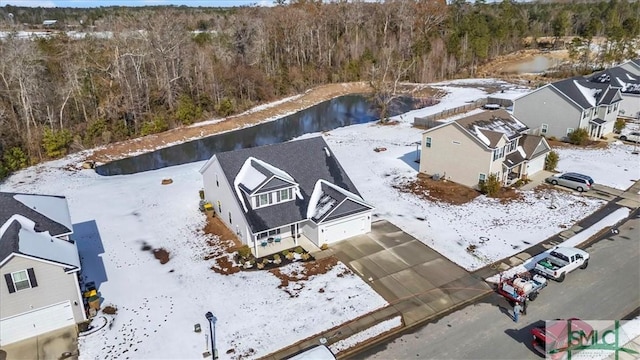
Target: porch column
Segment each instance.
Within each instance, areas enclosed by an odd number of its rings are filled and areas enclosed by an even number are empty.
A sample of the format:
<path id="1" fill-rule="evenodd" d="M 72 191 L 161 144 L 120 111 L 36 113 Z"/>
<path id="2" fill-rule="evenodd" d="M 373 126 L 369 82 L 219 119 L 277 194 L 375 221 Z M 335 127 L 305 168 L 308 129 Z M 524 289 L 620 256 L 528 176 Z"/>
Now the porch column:
<path id="1" fill-rule="evenodd" d="M 247 238 L 248 242 L 249 240 L 253 241 L 254 252 L 257 259 L 258 255 L 258 248 L 256 239 L 252 236 L 251 235 L 247 229 Z"/>
<path id="2" fill-rule="evenodd" d="M 296 223 L 295 226 L 294 243 L 297 247 L 298 243 L 299 227 L 299 223 Z"/>

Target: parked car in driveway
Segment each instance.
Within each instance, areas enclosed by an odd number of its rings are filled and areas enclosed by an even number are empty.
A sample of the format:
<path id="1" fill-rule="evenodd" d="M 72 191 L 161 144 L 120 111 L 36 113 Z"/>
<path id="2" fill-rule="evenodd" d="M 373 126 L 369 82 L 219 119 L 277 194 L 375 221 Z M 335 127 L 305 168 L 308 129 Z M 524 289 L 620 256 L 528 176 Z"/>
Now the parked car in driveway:
<path id="1" fill-rule="evenodd" d="M 571 188 L 578 191 L 578 192 L 589 191 L 594 183 L 593 179 L 589 176 L 577 173 L 573 173 L 569 172 L 569 173 L 560 174 L 556 174 L 552 176 L 544 179 L 549 183 L 566 187 Z"/>
<path id="2" fill-rule="evenodd" d="M 619 138 L 620 140 L 633 142 L 638 143 L 640 143 L 640 132 L 632 132 L 628 134 L 620 135 Z"/>

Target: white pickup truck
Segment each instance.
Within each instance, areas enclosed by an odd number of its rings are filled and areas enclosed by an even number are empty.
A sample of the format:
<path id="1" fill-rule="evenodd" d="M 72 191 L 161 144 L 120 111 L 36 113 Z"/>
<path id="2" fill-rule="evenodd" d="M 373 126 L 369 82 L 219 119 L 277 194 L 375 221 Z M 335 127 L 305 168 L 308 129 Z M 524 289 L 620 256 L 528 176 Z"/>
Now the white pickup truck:
<path id="1" fill-rule="evenodd" d="M 582 250 L 570 247 L 556 247 L 546 256 L 535 264 L 535 271 L 542 275 L 560 282 L 564 281 L 566 274 L 578 268 L 584 269 L 588 267 L 589 254 Z"/>

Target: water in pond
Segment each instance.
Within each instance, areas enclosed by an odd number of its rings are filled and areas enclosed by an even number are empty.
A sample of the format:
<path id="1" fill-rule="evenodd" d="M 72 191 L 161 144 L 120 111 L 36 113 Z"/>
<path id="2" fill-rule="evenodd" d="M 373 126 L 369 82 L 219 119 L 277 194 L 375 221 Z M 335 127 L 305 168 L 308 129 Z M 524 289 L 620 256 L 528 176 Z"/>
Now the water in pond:
<path id="1" fill-rule="evenodd" d="M 515 63 L 513 63 L 505 67 L 504 72 L 509 73 L 541 73 L 549 70 L 559 65 L 561 61 L 557 59 L 550 56 L 541 55 L 537 55 L 532 59 Z"/>
<path id="2" fill-rule="evenodd" d="M 346 95 L 324 102 L 274 121 L 215 135 L 157 150 L 147 153 L 111 162 L 97 167 L 96 172 L 101 175 L 118 175 L 135 173 L 209 159 L 216 153 L 238 149 L 284 142 L 308 133 L 327 131 L 341 127 L 369 122 L 376 120 L 380 118 L 365 95 Z M 392 115 L 400 114 L 414 109 L 415 101 L 409 98 L 402 98 L 393 108 Z"/>

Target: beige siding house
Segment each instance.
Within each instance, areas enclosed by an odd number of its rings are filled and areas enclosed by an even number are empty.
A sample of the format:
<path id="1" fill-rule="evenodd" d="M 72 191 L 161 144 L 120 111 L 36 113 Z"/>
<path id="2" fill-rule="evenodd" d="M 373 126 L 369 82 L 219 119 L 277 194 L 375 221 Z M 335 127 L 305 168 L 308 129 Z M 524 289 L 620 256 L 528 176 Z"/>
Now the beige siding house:
<path id="1" fill-rule="evenodd" d="M 76 243 L 69 238 L 73 231 L 65 197 L 11 193 L 0 193 L 0 281 L 0 347 L 62 328 L 69 327 L 86 320 L 85 310 L 79 284 L 80 260 Z"/>
<path id="2" fill-rule="evenodd" d="M 479 183 L 486 180 L 490 174 L 495 174 L 505 186 L 522 179 L 543 169 L 544 159 L 550 148 L 545 139 L 539 136 L 524 134 L 529 129 L 503 109 L 481 113 L 446 123 L 423 132 L 420 159 L 420 172 L 443 178 L 471 187 L 477 187 Z"/>

